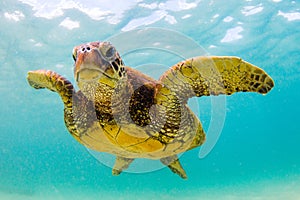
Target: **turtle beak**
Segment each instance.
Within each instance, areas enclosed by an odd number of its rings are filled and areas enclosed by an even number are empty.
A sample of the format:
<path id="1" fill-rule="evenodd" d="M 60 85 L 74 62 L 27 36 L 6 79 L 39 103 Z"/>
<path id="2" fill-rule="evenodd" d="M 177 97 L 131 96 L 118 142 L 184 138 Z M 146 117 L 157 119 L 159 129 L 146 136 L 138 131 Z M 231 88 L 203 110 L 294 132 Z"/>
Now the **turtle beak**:
<path id="1" fill-rule="evenodd" d="M 104 75 L 109 63 L 108 63 L 103 59 L 102 58 L 97 49 L 90 49 L 89 51 L 79 52 L 77 54 L 74 70 L 74 75 L 77 82 L 82 81 L 93 81 L 97 79 L 99 79 L 100 76 Z"/>

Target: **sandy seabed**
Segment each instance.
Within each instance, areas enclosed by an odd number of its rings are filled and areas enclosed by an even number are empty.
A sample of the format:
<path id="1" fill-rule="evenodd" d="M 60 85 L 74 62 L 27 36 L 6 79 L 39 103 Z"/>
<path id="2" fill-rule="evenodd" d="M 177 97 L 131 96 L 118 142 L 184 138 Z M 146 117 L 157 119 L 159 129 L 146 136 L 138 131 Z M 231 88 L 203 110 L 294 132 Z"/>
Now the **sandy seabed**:
<path id="1" fill-rule="evenodd" d="M 175 190 L 169 192 L 168 194 L 157 191 L 152 191 L 147 189 L 139 191 L 134 191 L 126 190 L 128 191 L 108 192 L 110 191 L 102 192 L 90 191 L 81 193 L 80 190 L 73 190 L 75 191 L 59 189 L 55 192 L 44 191 L 40 190 L 33 194 L 20 194 L 0 192 L 0 199 L 3 200 L 53 200 L 51 199 L 60 200 L 92 200 L 96 199 L 113 200 L 142 199 L 152 199 L 167 200 L 171 199 L 196 200 L 264 200 L 277 200 L 281 199 L 288 200 L 300 200 L 300 177 L 297 180 L 293 179 L 293 181 L 289 180 L 285 181 L 262 181 L 245 185 L 239 185 L 224 187 L 214 187 L 198 190 L 194 188 L 194 189 L 179 192 Z"/>

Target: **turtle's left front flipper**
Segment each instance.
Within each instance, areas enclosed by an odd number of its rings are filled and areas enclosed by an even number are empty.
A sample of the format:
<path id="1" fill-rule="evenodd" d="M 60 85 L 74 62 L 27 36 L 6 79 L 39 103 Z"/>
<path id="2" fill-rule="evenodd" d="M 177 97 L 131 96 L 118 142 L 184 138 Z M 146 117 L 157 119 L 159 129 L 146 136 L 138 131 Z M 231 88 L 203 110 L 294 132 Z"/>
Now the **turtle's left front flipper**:
<path id="1" fill-rule="evenodd" d="M 225 94 L 229 95 L 238 92 L 257 92 L 263 94 L 265 94 L 273 88 L 274 83 L 271 77 L 261 69 L 237 57 L 221 56 L 205 56 L 201 57 L 195 57 L 179 63 L 168 70 L 160 79 L 164 86 L 173 92 L 175 92 L 177 96 L 186 99 L 195 96 L 205 96 Z"/>

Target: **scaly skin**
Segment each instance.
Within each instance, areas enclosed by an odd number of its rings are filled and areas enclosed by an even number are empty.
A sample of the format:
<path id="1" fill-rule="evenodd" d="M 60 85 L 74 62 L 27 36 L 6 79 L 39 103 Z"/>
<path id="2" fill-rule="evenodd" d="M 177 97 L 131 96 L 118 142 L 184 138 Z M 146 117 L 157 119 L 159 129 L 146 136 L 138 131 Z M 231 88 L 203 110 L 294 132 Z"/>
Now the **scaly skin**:
<path id="1" fill-rule="evenodd" d="M 203 96 L 218 95 L 223 94 L 230 95 L 236 92 L 255 92 L 265 94 L 273 88 L 274 83 L 270 76 L 261 69 L 237 57 L 223 56 L 212 56 L 208 57 L 195 57 L 179 63 L 169 69 L 159 80 L 180 97 L 185 100 L 191 97 L 195 96 L 199 97 Z"/>
<path id="2" fill-rule="evenodd" d="M 94 42 L 76 46 L 73 51 L 73 56 L 75 61 L 74 72 L 75 79 L 81 91 L 76 92 L 71 84 L 67 79 L 52 71 L 40 70 L 28 72 L 28 81 L 31 86 L 37 89 L 46 88 L 59 94 L 64 104 L 64 114 L 66 127 L 76 140 L 87 147 L 97 151 L 110 153 L 118 156 L 112 174 L 117 175 L 127 168 L 135 158 L 159 159 L 175 173 L 186 179 L 186 174 L 179 161 L 177 154 L 181 153 L 199 146 L 205 142 L 205 135 L 200 122 L 187 105 L 187 100 L 194 96 L 204 96 L 225 94 L 230 95 L 236 92 L 256 92 L 265 94 L 271 90 L 274 85 L 273 80 L 261 69 L 236 57 L 200 57 L 192 58 L 174 65 L 157 81 L 129 67 L 125 67 L 118 53 L 112 45 L 106 42 Z"/>
<path id="3" fill-rule="evenodd" d="M 79 141 L 79 133 L 75 126 L 75 123 L 73 117 L 73 96 L 75 95 L 75 91 L 73 86 L 72 83 L 62 76 L 58 74 L 55 72 L 48 70 L 37 70 L 35 71 L 30 71 L 29 70 L 27 79 L 30 86 L 36 89 L 42 89 L 46 88 L 50 90 L 59 94 L 64 104 L 64 109 L 65 117 L 69 119 L 66 123 L 68 129 L 77 141 Z"/>

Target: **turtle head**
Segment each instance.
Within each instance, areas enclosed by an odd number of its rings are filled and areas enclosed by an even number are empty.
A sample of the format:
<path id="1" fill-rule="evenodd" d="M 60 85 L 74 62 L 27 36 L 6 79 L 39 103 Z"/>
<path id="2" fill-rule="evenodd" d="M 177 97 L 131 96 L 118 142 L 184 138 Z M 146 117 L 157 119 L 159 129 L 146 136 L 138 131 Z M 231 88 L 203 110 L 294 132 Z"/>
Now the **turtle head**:
<path id="1" fill-rule="evenodd" d="M 75 62 L 74 69 L 74 75 L 77 83 L 80 87 L 80 83 L 85 83 L 90 82 L 94 83 L 99 82 L 110 85 L 113 82 L 117 81 L 124 76 L 125 76 L 125 72 L 122 60 L 114 46 L 108 42 L 89 42 L 91 43 L 82 44 L 74 47 L 73 52 L 73 57 Z"/>

